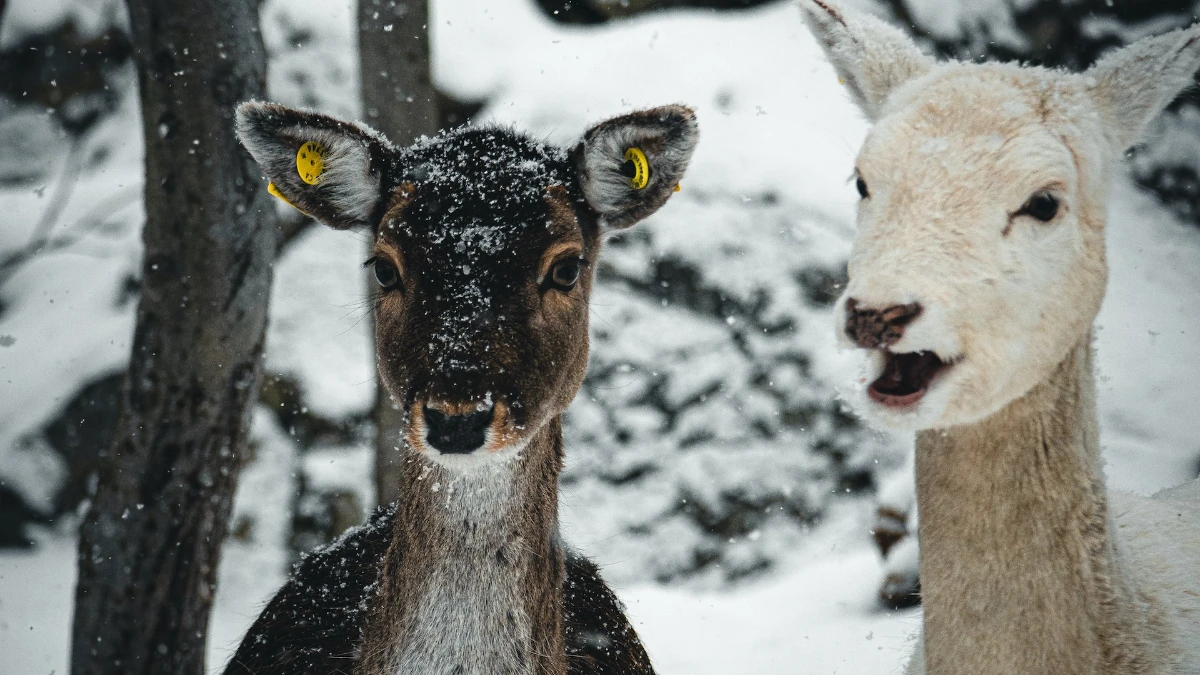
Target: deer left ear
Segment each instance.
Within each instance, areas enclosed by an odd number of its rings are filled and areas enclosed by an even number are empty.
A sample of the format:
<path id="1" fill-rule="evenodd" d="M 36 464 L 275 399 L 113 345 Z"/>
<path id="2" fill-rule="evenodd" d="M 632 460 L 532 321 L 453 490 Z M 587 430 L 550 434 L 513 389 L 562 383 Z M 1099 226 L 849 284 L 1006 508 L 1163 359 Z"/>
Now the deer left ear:
<path id="1" fill-rule="evenodd" d="M 675 191 L 689 163 L 698 139 L 698 129 L 693 110 L 685 106 L 669 105 L 623 115 L 598 124 L 587 131 L 576 153 L 583 193 L 588 204 L 599 213 L 603 227 L 616 229 L 626 228 L 647 217 L 659 209 Z"/>

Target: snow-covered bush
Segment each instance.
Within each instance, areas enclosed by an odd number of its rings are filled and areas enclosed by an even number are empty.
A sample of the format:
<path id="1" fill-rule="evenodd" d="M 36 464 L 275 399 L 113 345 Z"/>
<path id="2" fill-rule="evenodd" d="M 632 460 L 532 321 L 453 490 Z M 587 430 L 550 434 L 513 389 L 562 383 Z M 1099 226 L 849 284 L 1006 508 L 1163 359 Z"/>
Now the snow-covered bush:
<path id="1" fill-rule="evenodd" d="M 821 218 L 772 194 L 742 201 L 722 194 L 688 194 L 678 196 L 674 214 L 613 240 L 604 254 L 593 304 L 604 309 L 594 320 L 590 373 L 567 418 L 568 466 L 564 476 L 570 523 L 604 558 L 639 561 L 634 567 L 661 581 L 698 574 L 732 580 L 766 569 L 820 517 L 834 493 L 872 488 L 880 458 L 889 469 L 896 455 L 839 408 L 834 389 L 811 366 L 828 351 L 828 307 L 839 286 L 842 266 L 827 257 Z"/>

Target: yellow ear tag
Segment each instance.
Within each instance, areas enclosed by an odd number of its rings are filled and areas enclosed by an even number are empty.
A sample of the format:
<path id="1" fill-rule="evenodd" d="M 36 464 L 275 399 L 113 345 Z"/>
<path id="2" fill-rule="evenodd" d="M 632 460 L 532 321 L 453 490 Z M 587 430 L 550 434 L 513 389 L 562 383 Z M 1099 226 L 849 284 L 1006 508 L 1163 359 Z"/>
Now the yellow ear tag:
<path id="1" fill-rule="evenodd" d="M 681 190 L 681 184 L 677 183 L 673 189 L 673 192 L 680 192 Z"/>
<path id="2" fill-rule="evenodd" d="M 631 147 L 626 151 L 624 156 L 627 168 L 632 163 L 632 173 L 631 177 L 627 171 L 622 171 L 625 175 L 629 176 L 631 185 L 635 189 L 644 189 L 648 184 L 650 177 L 650 170 L 648 161 L 645 154 L 639 148 Z"/>
<path id="3" fill-rule="evenodd" d="M 301 180 L 310 185 L 317 184 L 320 176 L 324 170 L 324 163 L 323 159 L 327 150 L 321 145 L 312 141 L 304 143 L 297 152 L 296 159 L 296 167 Z"/>
<path id="4" fill-rule="evenodd" d="M 288 205 L 296 209 L 302 213 L 306 213 L 284 196 L 277 188 L 273 182 L 269 182 L 267 188 L 268 192 Z"/>

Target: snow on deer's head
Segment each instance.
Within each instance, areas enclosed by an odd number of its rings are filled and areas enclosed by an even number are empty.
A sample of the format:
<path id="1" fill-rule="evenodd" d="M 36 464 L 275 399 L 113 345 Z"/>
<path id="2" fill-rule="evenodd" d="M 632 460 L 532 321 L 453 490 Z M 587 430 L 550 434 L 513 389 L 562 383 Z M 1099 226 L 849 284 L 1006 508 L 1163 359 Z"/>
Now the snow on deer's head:
<path id="1" fill-rule="evenodd" d="M 588 357 L 588 301 L 604 230 L 629 227 L 665 204 L 687 166 L 698 136 L 693 111 L 681 106 L 666 106 L 620 116 L 592 127 L 574 148 L 551 147 L 507 128 L 466 126 L 398 149 L 372 130 L 317 114 L 254 101 L 237 108 L 238 135 L 272 183 L 270 189 L 296 207 L 334 228 L 362 227 L 371 232 L 374 247 L 368 262 L 380 287 L 375 307 L 378 369 L 385 387 L 407 414 L 407 445 L 449 468 L 465 468 L 511 458 L 573 399 L 582 381 Z"/>
<path id="2" fill-rule="evenodd" d="M 848 12 L 822 0 L 801 0 L 802 14 L 857 103 L 874 125 L 857 159 L 855 178 L 861 197 L 857 234 L 849 263 L 849 283 L 837 306 L 838 334 L 868 354 L 864 384 L 854 403 L 865 415 L 884 426 L 905 429 L 937 428 L 978 421 L 996 412 L 1047 377 L 1089 331 L 1105 293 L 1105 193 L 1114 165 L 1151 119 L 1190 83 L 1200 63 L 1200 28 L 1150 38 L 1109 55 L 1083 74 L 1001 64 L 939 63 L 926 56 L 898 30 L 874 18 Z"/>

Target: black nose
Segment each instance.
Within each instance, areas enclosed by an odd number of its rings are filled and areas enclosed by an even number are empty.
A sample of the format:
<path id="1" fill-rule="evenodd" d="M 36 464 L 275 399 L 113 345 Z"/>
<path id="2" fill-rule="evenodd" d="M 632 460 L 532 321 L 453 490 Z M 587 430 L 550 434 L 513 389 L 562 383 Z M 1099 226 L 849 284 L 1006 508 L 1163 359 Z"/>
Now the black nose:
<path id="1" fill-rule="evenodd" d="M 484 445 L 487 431 L 493 419 L 494 405 L 463 415 L 449 415 L 427 405 L 423 409 L 427 431 L 426 438 L 427 443 L 442 453 L 455 454 L 465 454 L 473 452 Z"/>

